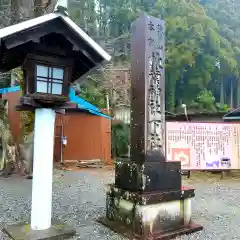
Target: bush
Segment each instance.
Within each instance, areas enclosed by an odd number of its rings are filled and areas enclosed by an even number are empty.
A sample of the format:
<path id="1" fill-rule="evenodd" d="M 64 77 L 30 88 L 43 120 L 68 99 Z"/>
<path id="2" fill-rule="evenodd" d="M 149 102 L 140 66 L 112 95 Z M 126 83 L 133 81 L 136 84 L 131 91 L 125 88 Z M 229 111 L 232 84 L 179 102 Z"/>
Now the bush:
<path id="1" fill-rule="evenodd" d="M 116 124 L 112 124 L 112 156 L 113 158 L 118 157 L 120 157 L 127 154 L 128 153 L 129 137 L 129 127 L 127 124 L 121 123 L 114 123 Z"/>

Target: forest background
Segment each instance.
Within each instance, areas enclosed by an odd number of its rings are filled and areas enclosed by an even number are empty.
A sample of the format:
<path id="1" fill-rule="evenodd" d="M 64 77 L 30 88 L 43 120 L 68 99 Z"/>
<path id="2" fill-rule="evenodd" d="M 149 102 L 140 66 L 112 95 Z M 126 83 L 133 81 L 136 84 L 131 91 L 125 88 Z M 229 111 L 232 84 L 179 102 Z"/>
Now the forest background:
<path id="1" fill-rule="evenodd" d="M 239 22 L 240 16 L 240 0 L 234 0 L 68 0 L 70 17 L 85 31 L 103 47 L 112 56 L 112 60 L 108 65 L 98 69 L 95 73 L 88 77 L 88 81 L 74 85 L 80 96 L 99 107 L 112 109 L 110 114 L 114 115 L 115 109 L 119 106 L 125 105 L 130 106 L 130 87 L 131 73 L 130 69 L 131 53 L 131 24 L 139 15 L 148 14 L 163 19 L 166 24 L 166 60 L 165 64 L 166 110 L 173 113 L 183 112 L 181 105 L 186 103 L 189 112 L 225 112 L 239 105 L 240 101 L 240 26 Z M 57 0 L 0 0 L 0 28 L 53 11 Z M 16 80 L 21 85 L 21 73 L 17 70 L 10 73 L 0 73 L 0 88 L 10 86 Z M 33 129 L 34 115 L 23 113 L 23 123 L 30 123 L 23 126 L 24 132 L 31 133 Z M 4 124 L 0 124 L 0 132 L 4 132 Z M 26 131 L 26 126 L 30 127 Z"/>
<path id="2" fill-rule="evenodd" d="M 181 104 L 186 104 L 189 111 L 197 112 L 208 111 L 226 111 L 230 108 L 236 107 L 240 102 L 240 66 L 239 62 L 240 54 L 240 2 L 236 0 L 69 0 L 69 14 L 74 21 L 94 39 L 104 47 L 113 57 L 111 63 L 90 76 L 87 82 L 77 86 L 80 96 L 99 107 L 104 108 L 110 107 L 113 111 L 116 106 L 124 104 L 129 105 L 130 85 L 130 68 L 131 48 L 130 44 L 131 32 L 131 23 L 141 14 L 149 14 L 163 19 L 166 23 L 166 61 L 165 65 L 166 71 L 166 110 L 172 112 L 179 112 Z M 3 27 L 18 22 L 52 11 L 57 0 L 0 0 L 0 26 Z M 9 74 L 1 74 L 1 88 L 10 85 Z M 125 72 L 123 79 L 118 75 L 121 70 Z"/>

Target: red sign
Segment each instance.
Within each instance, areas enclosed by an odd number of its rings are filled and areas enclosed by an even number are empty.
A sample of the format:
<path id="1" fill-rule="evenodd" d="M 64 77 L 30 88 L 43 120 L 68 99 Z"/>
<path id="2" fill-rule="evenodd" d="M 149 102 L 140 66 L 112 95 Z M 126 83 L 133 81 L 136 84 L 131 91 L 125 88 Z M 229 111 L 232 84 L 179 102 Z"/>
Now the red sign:
<path id="1" fill-rule="evenodd" d="M 172 148 L 172 161 L 180 161 L 182 166 L 190 166 L 191 159 L 191 155 L 190 148 Z"/>

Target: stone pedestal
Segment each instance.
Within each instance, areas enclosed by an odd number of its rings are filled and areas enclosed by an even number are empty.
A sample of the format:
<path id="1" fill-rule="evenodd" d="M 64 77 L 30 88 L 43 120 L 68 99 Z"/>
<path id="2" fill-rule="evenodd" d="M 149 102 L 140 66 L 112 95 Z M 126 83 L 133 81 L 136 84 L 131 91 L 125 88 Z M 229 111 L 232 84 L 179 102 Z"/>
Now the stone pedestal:
<path id="1" fill-rule="evenodd" d="M 162 155 L 161 152 L 155 151 L 148 151 L 144 158 L 145 161 L 141 164 L 128 158 L 120 158 L 116 160 L 115 169 L 115 186 L 128 191 L 137 192 L 168 191 L 168 190 L 173 191 L 181 189 L 181 166 L 180 162 L 165 162 L 165 156 Z"/>
<path id="2" fill-rule="evenodd" d="M 195 195 L 194 189 L 181 187 L 181 182 L 180 163 L 176 162 L 175 164 L 164 162 L 149 162 L 139 169 L 139 165 L 127 160 L 118 160 L 116 163 L 116 169 L 115 184 L 109 186 L 106 199 L 106 217 L 100 219 L 100 222 L 107 226 L 114 231 L 127 237 L 139 239 L 170 239 L 179 235 L 191 233 L 197 231 L 202 230 L 202 226 L 192 223 L 191 200 Z"/>

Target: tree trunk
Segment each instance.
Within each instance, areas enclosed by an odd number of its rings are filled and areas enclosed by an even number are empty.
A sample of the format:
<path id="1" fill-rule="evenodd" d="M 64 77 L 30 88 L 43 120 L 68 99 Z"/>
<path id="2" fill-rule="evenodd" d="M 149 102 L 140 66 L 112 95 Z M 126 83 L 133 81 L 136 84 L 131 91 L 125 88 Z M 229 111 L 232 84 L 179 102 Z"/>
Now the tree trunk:
<path id="1" fill-rule="evenodd" d="M 15 169 L 18 169 L 17 164 L 18 166 L 18 157 L 16 149 L 16 145 L 13 142 L 13 138 L 10 127 L 9 123 L 8 114 L 8 102 L 3 100 L 0 105 L 2 114 L 1 117 L 0 130 L 0 134 L 2 138 L 2 146 L 4 157 L 4 166 L 3 173 L 5 177 L 9 176 Z"/>
<path id="2" fill-rule="evenodd" d="M 37 17 L 41 16 L 45 13 L 45 9 L 51 4 L 51 0 L 35 0 L 34 3 L 34 13 L 35 17 Z"/>
<path id="3" fill-rule="evenodd" d="M 230 107 L 233 108 L 233 79 L 231 79 L 231 82 L 230 89 L 231 87 L 230 92 Z"/>
<path id="4" fill-rule="evenodd" d="M 33 145 L 34 147 L 33 143 L 30 143 L 30 144 L 28 147 L 27 144 L 20 144 L 19 147 L 20 158 L 21 164 L 24 169 L 24 171 L 23 172 L 28 174 L 28 178 L 31 178 L 33 170 Z"/>
<path id="5" fill-rule="evenodd" d="M 166 78 L 168 82 L 168 86 L 167 90 L 168 94 L 168 109 L 170 112 L 174 112 L 175 108 L 175 88 L 176 82 L 174 78 L 174 76 L 169 75 L 168 77 L 170 78 Z"/>
<path id="6" fill-rule="evenodd" d="M 4 177 L 8 177 L 10 175 L 15 171 L 19 169 L 18 160 L 17 148 L 16 145 L 7 145 L 6 147 L 6 151 L 7 155 L 6 164 L 4 170 Z"/>
<path id="7" fill-rule="evenodd" d="M 19 0 L 11 0 L 11 17 L 10 24 L 12 25 L 18 23 L 20 20 L 20 9 Z"/>
<path id="8" fill-rule="evenodd" d="M 239 106 L 240 104 L 240 78 L 238 78 L 237 81 L 237 106 Z"/>
<path id="9" fill-rule="evenodd" d="M 222 76 L 220 79 L 220 103 L 223 104 L 224 104 L 224 84 Z"/>

